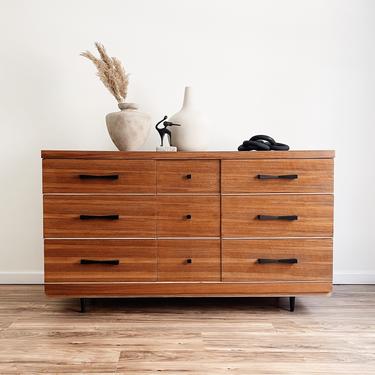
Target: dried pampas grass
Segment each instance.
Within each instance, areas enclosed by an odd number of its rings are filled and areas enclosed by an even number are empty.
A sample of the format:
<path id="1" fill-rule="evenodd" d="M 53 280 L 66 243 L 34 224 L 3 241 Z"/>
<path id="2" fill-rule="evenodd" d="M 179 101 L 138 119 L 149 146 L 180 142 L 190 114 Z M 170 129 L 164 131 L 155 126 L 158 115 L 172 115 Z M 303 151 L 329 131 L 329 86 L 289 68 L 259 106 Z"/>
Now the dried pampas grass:
<path id="1" fill-rule="evenodd" d="M 97 69 L 97 74 L 103 83 L 119 103 L 124 103 L 126 98 L 129 81 L 128 77 L 121 62 L 118 58 L 114 57 L 109 57 L 104 47 L 101 43 L 97 42 L 96 41 L 95 45 L 100 55 L 100 58 L 98 58 L 89 51 L 82 52 L 80 55 L 87 58 L 93 62 Z"/>

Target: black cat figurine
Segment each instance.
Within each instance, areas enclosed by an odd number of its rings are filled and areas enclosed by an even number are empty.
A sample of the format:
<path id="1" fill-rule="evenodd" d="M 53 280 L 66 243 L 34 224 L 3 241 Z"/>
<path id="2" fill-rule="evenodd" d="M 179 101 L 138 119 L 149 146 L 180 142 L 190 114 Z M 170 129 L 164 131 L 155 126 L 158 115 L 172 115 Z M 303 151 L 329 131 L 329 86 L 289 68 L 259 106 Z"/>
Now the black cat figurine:
<path id="1" fill-rule="evenodd" d="M 181 126 L 180 124 L 176 124 L 171 122 L 165 121 L 168 117 L 169 116 L 164 116 L 164 118 L 160 121 L 157 123 L 155 127 L 159 134 L 161 139 L 161 147 L 163 147 L 164 136 L 167 134 L 169 138 L 169 145 L 172 146 L 172 136 L 171 132 L 168 128 L 168 127 L 173 126 Z M 161 128 L 157 127 L 163 122 L 163 128 Z"/>

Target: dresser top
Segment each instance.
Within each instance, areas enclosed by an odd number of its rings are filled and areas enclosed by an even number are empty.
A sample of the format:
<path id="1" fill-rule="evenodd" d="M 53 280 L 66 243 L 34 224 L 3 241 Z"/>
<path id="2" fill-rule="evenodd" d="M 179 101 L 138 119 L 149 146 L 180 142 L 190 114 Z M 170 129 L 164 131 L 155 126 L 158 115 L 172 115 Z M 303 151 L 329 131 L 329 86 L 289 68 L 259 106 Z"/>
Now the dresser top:
<path id="1" fill-rule="evenodd" d="M 130 152 L 116 151 L 92 151 L 70 150 L 41 150 L 41 157 L 44 159 L 107 159 L 111 160 L 128 159 L 329 159 L 335 157 L 335 151 L 331 150 L 307 150 L 285 151 L 222 151 L 176 152 L 137 151 Z"/>

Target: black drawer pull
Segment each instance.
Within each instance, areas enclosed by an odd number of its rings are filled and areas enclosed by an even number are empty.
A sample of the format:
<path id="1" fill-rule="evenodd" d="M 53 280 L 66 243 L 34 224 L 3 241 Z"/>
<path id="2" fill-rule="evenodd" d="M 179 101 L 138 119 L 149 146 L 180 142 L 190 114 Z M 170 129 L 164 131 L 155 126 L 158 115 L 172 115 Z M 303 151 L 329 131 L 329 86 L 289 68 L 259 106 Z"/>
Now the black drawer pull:
<path id="1" fill-rule="evenodd" d="M 191 220 L 192 219 L 192 215 L 190 214 L 188 214 L 184 217 L 188 220 Z"/>
<path id="2" fill-rule="evenodd" d="M 116 180 L 120 177 L 119 176 L 118 174 L 104 175 L 96 175 L 84 174 L 80 174 L 79 177 L 82 180 L 100 179 L 105 180 Z"/>
<path id="3" fill-rule="evenodd" d="M 117 220 L 119 219 L 119 215 L 80 215 L 80 220 L 93 220 L 97 219 L 102 220 Z"/>
<path id="4" fill-rule="evenodd" d="M 284 179 L 289 180 L 298 179 L 298 175 L 297 174 L 285 175 L 262 175 L 258 174 L 257 177 L 259 179 L 267 180 L 274 179 Z"/>
<path id="5" fill-rule="evenodd" d="M 80 264 L 97 264 L 114 265 L 119 265 L 119 263 L 120 263 L 118 259 L 110 260 L 97 260 L 85 259 L 81 259 L 80 262 Z"/>
<path id="6" fill-rule="evenodd" d="M 275 259 L 259 258 L 261 259 L 257 259 L 257 263 L 260 264 L 273 264 L 277 263 L 286 264 L 294 264 L 298 263 L 298 259 L 294 258 L 280 259 Z"/>
<path id="7" fill-rule="evenodd" d="M 190 174 L 188 174 L 184 177 L 187 179 L 192 179 L 192 175 Z"/>
<path id="8" fill-rule="evenodd" d="M 298 220 L 298 216 L 296 215 L 277 216 L 267 215 L 257 215 L 257 219 L 260 220 L 278 220 L 293 221 Z"/>
<path id="9" fill-rule="evenodd" d="M 189 258 L 187 259 L 186 260 L 187 265 L 188 264 L 192 264 L 192 260 L 193 259 Z"/>

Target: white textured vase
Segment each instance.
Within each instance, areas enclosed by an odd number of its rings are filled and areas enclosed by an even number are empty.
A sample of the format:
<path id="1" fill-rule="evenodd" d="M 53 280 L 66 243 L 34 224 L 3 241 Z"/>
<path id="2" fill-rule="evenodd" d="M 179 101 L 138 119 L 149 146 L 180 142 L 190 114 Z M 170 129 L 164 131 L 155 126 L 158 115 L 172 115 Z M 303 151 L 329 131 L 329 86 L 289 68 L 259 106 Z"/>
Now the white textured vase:
<path id="1" fill-rule="evenodd" d="M 203 135 L 207 133 L 207 120 L 203 113 L 198 110 L 193 100 L 192 91 L 191 87 L 185 87 L 185 91 L 182 109 L 177 113 L 167 120 L 182 126 L 174 126 L 172 130 L 172 145 L 177 147 L 178 151 L 201 151 L 207 149 L 207 145 L 208 139 Z"/>
<path id="2" fill-rule="evenodd" d="M 139 149 L 145 142 L 148 137 L 151 123 L 151 119 L 148 114 L 138 111 L 136 105 L 132 103 L 119 103 L 118 105 L 121 111 L 110 113 L 106 115 L 106 122 L 108 131 L 113 142 L 120 151 L 134 151 Z"/>

